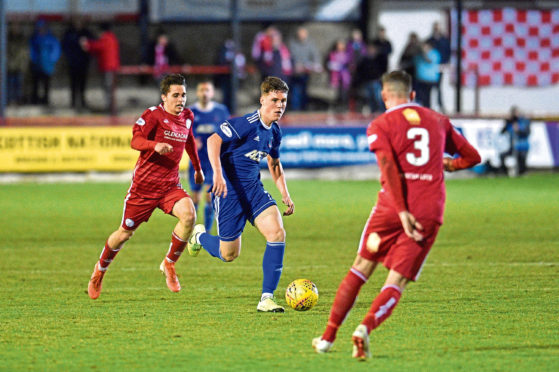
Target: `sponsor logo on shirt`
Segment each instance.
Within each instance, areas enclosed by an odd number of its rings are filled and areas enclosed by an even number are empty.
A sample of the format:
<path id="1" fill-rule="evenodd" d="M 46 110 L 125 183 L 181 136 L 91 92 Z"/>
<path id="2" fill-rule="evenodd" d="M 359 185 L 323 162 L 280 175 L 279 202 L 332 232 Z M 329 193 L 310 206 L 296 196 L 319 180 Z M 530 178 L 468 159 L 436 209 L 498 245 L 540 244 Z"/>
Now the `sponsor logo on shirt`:
<path id="1" fill-rule="evenodd" d="M 220 125 L 220 128 L 224 134 L 228 137 L 232 137 L 232 133 L 231 128 L 230 128 L 228 123 L 225 122 Z"/>
<path id="2" fill-rule="evenodd" d="M 174 140 L 178 140 L 182 142 L 185 142 L 188 137 L 188 134 L 186 133 L 179 133 L 168 130 L 165 130 L 164 133 L 165 138 L 168 139 Z"/>
<path id="3" fill-rule="evenodd" d="M 246 157 L 257 162 L 259 162 L 265 157 L 269 154 L 263 151 L 253 150 L 243 156 L 245 156 Z"/>
<path id="4" fill-rule="evenodd" d="M 146 123 L 144 119 L 140 117 L 136 122 L 137 125 L 142 126 L 146 124 L 144 123 Z"/>

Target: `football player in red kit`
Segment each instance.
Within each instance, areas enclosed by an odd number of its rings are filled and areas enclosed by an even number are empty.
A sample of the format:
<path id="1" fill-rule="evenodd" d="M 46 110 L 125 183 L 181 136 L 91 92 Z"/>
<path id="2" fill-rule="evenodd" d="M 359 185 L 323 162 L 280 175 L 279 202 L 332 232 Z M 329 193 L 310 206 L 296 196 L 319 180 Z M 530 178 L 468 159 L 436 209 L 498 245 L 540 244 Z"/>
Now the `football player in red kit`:
<path id="1" fill-rule="evenodd" d="M 328 352 L 333 345 L 338 329 L 352 307 L 362 286 L 372 274 L 378 263 L 383 263 L 389 272 L 383 287 L 373 302 L 367 314 L 353 334 L 353 358 L 364 359 L 370 356 L 369 345 L 369 333 L 390 316 L 408 282 L 416 281 L 443 220 L 445 193 L 443 169 L 450 172 L 471 167 L 481 161 L 479 154 L 452 126 L 448 118 L 431 110 L 412 103 L 416 93 L 411 90 L 411 77 L 403 71 L 393 71 L 382 76 L 382 95 L 387 111 L 369 124 L 367 133 L 370 151 L 375 153 L 381 172 L 381 187 L 377 201 L 365 225 L 358 248 L 357 256 L 350 270 L 338 288 L 325 331 L 322 336 L 313 339 L 312 345 L 318 353 Z M 455 158 L 444 157 L 444 153 L 460 156 Z"/>
<path id="2" fill-rule="evenodd" d="M 125 198 L 123 215 L 120 227 L 110 235 L 95 267 L 88 286 L 88 294 L 93 299 L 99 298 L 103 278 L 109 265 L 127 240 L 131 237 L 140 224 L 148 221 L 153 211 L 158 208 L 174 216 L 179 220 L 172 233 L 169 251 L 159 268 L 165 276 L 168 288 L 175 293 L 181 289 L 175 270 L 175 264 L 186 246 L 186 242 L 195 223 L 196 215 L 193 203 L 189 196 L 182 188 L 179 178 L 179 164 L 185 149 L 188 154 L 195 170 L 195 183 L 203 183 L 204 179 L 191 126 L 194 119 L 192 111 L 186 108 L 186 84 L 183 75 L 174 74 L 165 77 L 160 85 L 162 103 L 146 110 L 134 125 L 131 147 L 141 152 L 134 170 L 132 183 Z"/>

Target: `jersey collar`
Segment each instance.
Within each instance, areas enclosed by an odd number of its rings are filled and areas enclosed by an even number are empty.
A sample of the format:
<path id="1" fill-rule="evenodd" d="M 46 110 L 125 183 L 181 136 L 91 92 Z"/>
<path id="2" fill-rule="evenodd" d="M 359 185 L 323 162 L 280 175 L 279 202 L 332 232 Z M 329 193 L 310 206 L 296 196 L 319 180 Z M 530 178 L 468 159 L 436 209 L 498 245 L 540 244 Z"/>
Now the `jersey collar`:
<path id="1" fill-rule="evenodd" d="M 259 118 L 260 122 L 265 129 L 270 130 L 272 127 L 274 123 L 278 123 L 276 122 L 272 122 L 269 126 L 265 124 L 262 120 L 260 112 L 260 110 L 257 110 L 257 111 Z"/>
<path id="2" fill-rule="evenodd" d="M 422 106 L 414 102 L 409 102 L 407 103 L 401 104 L 391 108 L 391 109 L 385 111 L 385 113 L 388 113 L 395 110 L 405 107 L 410 107 L 408 106 L 416 107 L 420 107 Z"/>

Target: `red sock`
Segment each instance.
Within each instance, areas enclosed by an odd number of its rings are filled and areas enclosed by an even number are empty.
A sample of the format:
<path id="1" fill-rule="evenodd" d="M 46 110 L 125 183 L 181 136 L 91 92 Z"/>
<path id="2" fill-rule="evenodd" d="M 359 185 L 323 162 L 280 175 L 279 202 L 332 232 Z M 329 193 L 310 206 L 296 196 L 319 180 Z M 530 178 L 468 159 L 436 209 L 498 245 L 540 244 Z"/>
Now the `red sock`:
<path id="1" fill-rule="evenodd" d="M 171 243 L 166 258 L 171 262 L 176 262 L 180 257 L 186 246 L 187 242 L 181 239 L 173 232 L 172 235 Z"/>
<path id="2" fill-rule="evenodd" d="M 114 258 L 120 250 L 120 248 L 114 250 L 110 248 L 107 241 L 99 259 L 99 266 L 101 270 L 101 271 L 105 271 Z"/>
<path id="3" fill-rule="evenodd" d="M 389 317 L 396 306 L 401 296 L 401 289 L 394 285 L 388 285 L 383 287 L 373 302 L 369 311 L 362 322 L 367 328 L 369 333 Z"/>
<path id="4" fill-rule="evenodd" d="M 368 280 L 362 273 L 352 267 L 341 283 L 337 291 L 332 307 L 327 327 L 321 339 L 331 342 L 335 340 L 337 331 L 351 309 L 360 290 L 362 285 Z"/>

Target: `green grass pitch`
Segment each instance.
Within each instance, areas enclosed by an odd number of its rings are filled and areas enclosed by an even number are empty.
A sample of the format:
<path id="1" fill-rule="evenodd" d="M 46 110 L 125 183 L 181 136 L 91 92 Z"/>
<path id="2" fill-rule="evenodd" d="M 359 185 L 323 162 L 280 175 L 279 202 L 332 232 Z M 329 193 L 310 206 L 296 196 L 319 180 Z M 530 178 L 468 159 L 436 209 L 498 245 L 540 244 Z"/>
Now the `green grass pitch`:
<path id="1" fill-rule="evenodd" d="M 107 236 L 119 225 L 127 183 L 0 185 L 0 370 L 107 370 L 262 371 L 270 370 L 329 371 L 373 370 L 384 371 L 559 371 L 559 174 L 546 174 L 513 179 L 495 178 L 447 181 L 446 219 L 418 283 L 410 284 L 390 319 L 372 333 L 373 359 L 363 363 L 352 360 L 350 336 L 383 283 L 387 271 L 380 267 L 363 289 L 354 308 L 341 329 L 332 354 L 318 355 L 311 350 L 311 339 L 322 333 L 337 286 L 353 261 L 363 225 L 377 196 L 378 182 L 289 181 L 297 213 L 284 219 L 288 238 L 283 275 L 276 295 L 284 305 L 284 290 L 289 282 L 300 277 L 314 280 L 321 294 L 316 308 L 302 314 L 289 309 L 283 314 L 264 314 L 255 312 L 261 286 L 261 261 L 265 242 L 252 226 L 246 226 L 241 257 L 227 265 L 202 252 L 197 259 L 184 255 L 177 265 L 183 289 L 178 295 L 169 291 L 157 267 L 166 253 L 175 219 L 158 211 L 138 231 L 116 258 L 105 278 L 102 296 L 94 302 L 85 294 L 89 277 Z M 267 187 L 277 199 L 278 193 L 269 181 Z"/>

